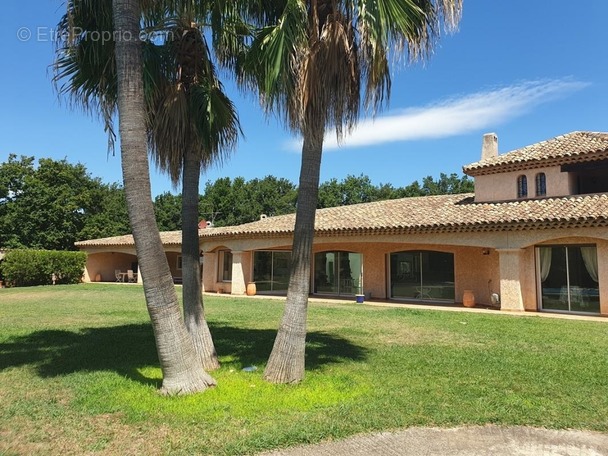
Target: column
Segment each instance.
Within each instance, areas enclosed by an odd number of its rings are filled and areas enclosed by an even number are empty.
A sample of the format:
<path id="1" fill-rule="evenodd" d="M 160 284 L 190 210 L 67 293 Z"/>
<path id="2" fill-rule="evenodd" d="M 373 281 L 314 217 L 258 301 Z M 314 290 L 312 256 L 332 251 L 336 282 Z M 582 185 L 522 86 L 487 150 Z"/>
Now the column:
<path id="1" fill-rule="evenodd" d="M 501 310 L 514 311 L 524 311 L 520 274 L 523 250 L 519 249 L 497 249 L 499 256 L 500 290 L 500 300 Z"/>
<path id="2" fill-rule="evenodd" d="M 232 251 L 232 274 L 231 295 L 241 295 L 246 294 L 246 287 L 244 266 L 245 258 L 247 252 L 239 251 Z"/>
<path id="3" fill-rule="evenodd" d="M 218 254 L 214 252 L 203 252 L 203 264 L 201 265 L 202 271 L 202 291 L 216 291 L 215 287 L 216 281 L 216 276 L 218 268 L 217 260 Z"/>

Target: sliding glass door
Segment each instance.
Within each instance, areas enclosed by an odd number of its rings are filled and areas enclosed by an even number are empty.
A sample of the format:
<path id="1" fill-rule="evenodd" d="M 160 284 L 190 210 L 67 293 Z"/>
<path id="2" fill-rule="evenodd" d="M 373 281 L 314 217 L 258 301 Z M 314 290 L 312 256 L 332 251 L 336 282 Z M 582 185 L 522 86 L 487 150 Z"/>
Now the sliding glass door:
<path id="1" fill-rule="evenodd" d="M 406 251 L 390 254 L 390 298 L 429 301 L 445 300 L 453 301 L 455 296 L 454 287 L 454 254 L 434 251 Z"/>
<path id="2" fill-rule="evenodd" d="M 279 294 L 287 291 L 289 280 L 289 265 L 291 256 L 291 252 L 281 251 L 254 251 L 254 270 L 253 279 L 256 284 L 256 289 L 258 293 L 275 293 Z"/>
<path id="3" fill-rule="evenodd" d="M 545 310 L 596 314 L 600 312 L 597 253 L 596 247 L 592 245 L 563 245 L 561 246 L 547 246 L 537 247 L 537 271 L 541 309 Z"/>
<path id="4" fill-rule="evenodd" d="M 335 251 L 330 252 L 320 252 L 315 255 L 314 278 L 314 293 L 325 294 L 348 295 L 353 295 L 362 293 L 362 255 L 358 253 Z"/>

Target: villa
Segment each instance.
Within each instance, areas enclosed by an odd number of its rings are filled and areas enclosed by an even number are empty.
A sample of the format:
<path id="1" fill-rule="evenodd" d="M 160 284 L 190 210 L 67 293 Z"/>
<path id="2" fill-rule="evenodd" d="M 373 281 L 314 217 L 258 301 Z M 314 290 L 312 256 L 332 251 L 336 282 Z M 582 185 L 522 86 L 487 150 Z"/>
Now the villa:
<path id="1" fill-rule="evenodd" d="M 399 199 L 317 210 L 311 290 L 313 295 L 332 296 L 365 295 L 369 298 L 412 303 L 462 303 L 464 294 L 473 295 L 477 304 L 499 306 L 501 310 L 566 312 L 608 316 L 608 133 L 574 132 L 503 154 L 498 154 L 498 141 L 494 134 L 484 135 L 481 160 L 463 167 L 463 171 L 475 180 L 475 193 Z M 263 217 L 258 221 L 238 226 L 201 229 L 199 233 L 204 290 L 243 295 L 249 282 L 255 282 L 258 294 L 284 294 L 287 288 L 290 253 L 295 218 L 294 214 L 274 217 Z M 88 253 L 85 281 L 114 281 L 114 270 L 138 269 L 132 235 L 78 242 L 77 246 Z M 175 280 L 181 279 L 180 232 L 160 233 Z"/>

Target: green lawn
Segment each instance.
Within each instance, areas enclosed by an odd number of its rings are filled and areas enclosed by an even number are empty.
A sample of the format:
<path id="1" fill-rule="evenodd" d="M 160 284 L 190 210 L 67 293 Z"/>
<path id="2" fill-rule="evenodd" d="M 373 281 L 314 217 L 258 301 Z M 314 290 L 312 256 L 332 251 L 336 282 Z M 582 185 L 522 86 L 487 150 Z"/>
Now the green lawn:
<path id="1" fill-rule="evenodd" d="M 140 286 L 80 285 L 0 290 L 0 454 L 94 453 L 115 454 L 243 454 L 300 443 L 339 438 L 356 433 L 412 426 L 447 426 L 488 423 L 586 429 L 608 432 L 608 323 L 453 312 L 370 307 L 353 304 L 314 304 L 310 306 L 306 380 L 298 386 L 271 386 L 262 380 L 263 367 L 271 348 L 282 308 L 281 301 L 219 297 L 205 297 L 207 314 L 223 367 L 214 374 L 219 387 L 196 396 L 166 398 L 157 394 L 160 372 Z M 259 368 L 251 374 L 241 369 L 252 364 Z"/>

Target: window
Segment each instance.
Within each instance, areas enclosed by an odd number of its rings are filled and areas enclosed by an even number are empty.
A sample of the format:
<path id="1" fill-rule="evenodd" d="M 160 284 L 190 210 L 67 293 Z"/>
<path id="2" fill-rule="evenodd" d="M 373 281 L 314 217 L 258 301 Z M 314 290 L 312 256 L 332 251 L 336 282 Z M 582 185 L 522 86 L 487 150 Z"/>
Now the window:
<path id="1" fill-rule="evenodd" d="M 218 263 L 219 267 L 218 274 L 218 281 L 229 282 L 232 280 L 232 264 L 233 256 L 231 252 L 227 250 L 221 250 L 218 254 Z"/>
<path id="2" fill-rule="evenodd" d="M 454 254 L 432 251 L 404 251 L 390 254 L 390 297 L 397 299 L 406 299 L 426 301 L 454 301 L 455 297 L 454 276 Z"/>
<path id="3" fill-rule="evenodd" d="M 180 255 L 177 256 L 176 265 L 176 269 L 178 270 L 182 270 L 182 256 Z"/>
<path id="4" fill-rule="evenodd" d="M 528 194 L 527 185 L 527 177 L 524 175 L 522 175 L 517 178 L 517 197 L 520 198 L 526 198 Z"/>
<path id="5" fill-rule="evenodd" d="M 536 196 L 545 196 L 546 194 L 546 177 L 545 173 L 539 173 L 535 175 Z"/>

